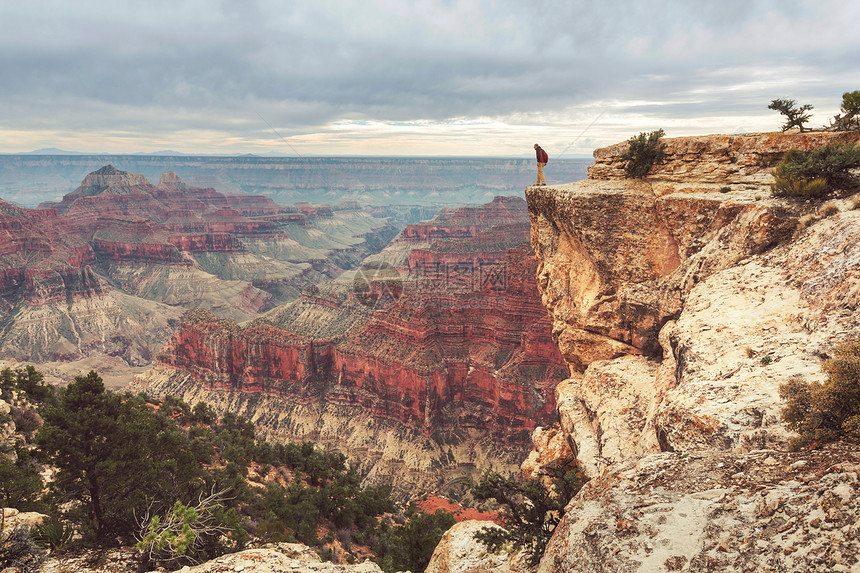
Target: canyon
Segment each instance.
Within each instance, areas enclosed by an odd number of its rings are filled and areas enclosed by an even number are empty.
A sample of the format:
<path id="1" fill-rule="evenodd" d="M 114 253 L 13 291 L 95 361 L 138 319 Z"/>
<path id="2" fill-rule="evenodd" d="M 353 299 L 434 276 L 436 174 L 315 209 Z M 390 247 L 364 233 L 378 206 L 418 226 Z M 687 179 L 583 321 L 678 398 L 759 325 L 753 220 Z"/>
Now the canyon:
<path id="1" fill-rule="evenodd" d="M 391 217 L 376 217 L 353 204 L 280 206 L 264 196 L 227 195 L 210 188 L 190 187 L 172 172 L 164 173 L 156 186 L 140 175 L 123 172 L 109 165 L 87 175 L 80 186 L 57 202 L 45 202 L 35 209 L 25 209 L 6 202 L 0 203 L 0 305 L 0 352 L 5 359 L 44 364 L 49 374 L 54 370 L 49 364 L 86 368 L 108 364 L 127 374 L 128 368 L 147 366 L 173 331 L 185 310 L 202 307 L 228 319 L 245 320 L 294 298 L 307 286 L 336 276 L 386 245 L 401 227 Z"/>
<path id="2" fill-rule="evenodd" d="M 42 155 L 38 154 L 8 155 L 0 154 L 0 197 L 20 205 L 32 207 L 43 201 L 57 200 L 74 189 L 86 174 L 108 164 L 156 180 L 162 172 L 173 171 L 191 186 L 217 189 L 225 193 L 267 196 L 277 203 L 289 205 L 304 201 L 335 204 L 350 200 L 373 206 L 414 205 L 455 206 L 486 203 L 495 196 L 520 194 L 525 186 L 534 179 L 534 159 L 528 147 L 525 158 L 434 157 L 263 157 L 250 155 L 234 157 L 169 155 Z M 546 174 L 555 181 L 571 181 L 583 178 L 590 160 L 553 157 Z"/>
<path id="3" fill-rule="evenodd" d="M 538 260 L 536 280 L 552 322 L 552 335 L 571 373 L 556 388 L 557 420 L 533 432 L 534 448 L 521 468 L 526 476 L 541 477 L 545 468 L 575 460 L 590 480 L 571 501 L 547 548 L 537 571 L 857 571 L 860 474 L 860 446 L 846 442 L 788 452 L 791 433 L 781 417 L 780 385 L 795 377 L 813 381 L 825 380 L 820 363 L 837 345 L 860 336 L 860 212 L 850 198 L 835 198 L 824 211 L 816 204 L 770 197 L 770 171 L 786 151 L 860 140 L 860 134 L 814 132 L 665 138 L 665 158 L 642 179 L 624 179 L 624 143 L 596 151 L 588 179 L 570 184 L 528 188 L 526 193 L 531 219 L 531 242 Z M 475 541 L 470 559 L 485 549 Z"/>
<path id="4" fill-rule="evenodd" d="M 533 280 L 537 264 L 528 244 L 529 223 L 525 200 L 514 197 L 498 197 L 483 206 L 445 209 L 432 221 L 408 225 L 388 247 L 364 260 L 358 269 L 305 289 L 298 299 L 243 324 L 222 320 L 206 310 L 188 313 L 150 371 L 136 377 L 132 389 L 159 396 L 172 394 L 192 403 L 202 399 L 220 411 L 234 411 L 253 421 L 261 435 L 274 440 L 308 441 L 344 452 L 359 468 L 368 484 L 390 483 L 399 497 L 418 493 L 464 493 L 463 481 L 489 469 L 508 472 L 515 470 L 531 446 L 530 432 L 555 414 L 554 385 L 569 373 L 550 337 L 550 323 Z"/>

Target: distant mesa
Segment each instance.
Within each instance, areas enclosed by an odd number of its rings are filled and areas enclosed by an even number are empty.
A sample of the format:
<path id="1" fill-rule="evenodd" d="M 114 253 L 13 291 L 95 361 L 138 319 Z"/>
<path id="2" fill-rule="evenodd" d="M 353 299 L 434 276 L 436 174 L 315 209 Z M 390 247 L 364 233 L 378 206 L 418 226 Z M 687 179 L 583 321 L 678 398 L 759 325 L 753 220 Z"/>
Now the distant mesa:
<path id="1" fill-rule="evenodd" d="M 533 158 L 511 159 L 464 158 L 352 157 L 302 157 L 264 154 L 256 156 L 122 154 L 25 155 L 0 155 L 0 185 L 5 200 L 32 207 L 48 200 L 54 201 L 78 187 L 86 175 L 109 163 L 121 170 L 145 175 L 151 182 L 157 182 L 162 171 L 175 171 L 189 186 L 216 189 L 221 192 L 267 196 L 280 205 L 291 205 L 303 200 L 336 205 L 345 200 L 357 201 L 364 205 L 387 207 L 392 205 L 453 206 L 485 204 L 496 195 L 521 195 L 523 187 L 534 180 Z M 555 161 L 546 173 L 550 181 L 573 181 L 585 177 L 588 161 L 562 159 Z"/>
<path id="2" fill-rule="evenodd" d="M 132 187 L 149 185 L 149 181 L 142 175 L 138 174 L 137 175 L 121 171 L 110 165 L 106 165 L 100 169 L 87 175 L 79 188 L 72 193 L 64 197 L 64 203 L 68 199 L 72 199 L 83 196 L 91 196 L 98 195 L 106 191 L 110 190 L 115 193 L 122 192 L 129 192 Z"/>

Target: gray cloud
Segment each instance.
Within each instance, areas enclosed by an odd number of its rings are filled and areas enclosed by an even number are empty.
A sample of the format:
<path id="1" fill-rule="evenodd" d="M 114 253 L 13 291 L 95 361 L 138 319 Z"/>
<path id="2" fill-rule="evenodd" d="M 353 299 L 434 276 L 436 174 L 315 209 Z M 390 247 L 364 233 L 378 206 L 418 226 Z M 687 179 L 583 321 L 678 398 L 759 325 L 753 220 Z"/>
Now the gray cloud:
<path id="1" fill-rule="evenodd" d="M 821 109 L 837 108 L 842 91 L 860 88 L 856 62 L 860 60 L 860 7 L 852 3 L 815 1 L 619 2 L 598 6 L 590 2 L 497 2 L 428 0 L 366 3 L 346 2 L 307 3 L 203 1 L 133 3 L 96 0 L 84 3 L 38 1 L 0 8 L 0 103 L 7 112 L 0 121 L 0 131 L 59 133 L 117 132 L 132 140 L 178 141 L 189 132 L 220 134 L 241 152 L 242 141 L 271 138 L 270 129 L 259 121 L 259 112 L 285 136 L 324 135 L 334 122 L 367 120 L 372 122 L 447 121 L 457 118 L 492 118 L 513 126 L 521 116 L 539 126 L 549 127 L 563 115 L 606 108 L 615 124 L 632 132 L 653 127 L 647 123 L 671 119 L 682 129 L 686 119 L 692 128 L 703 117 L 725 116 L 728 129 L 751 117 L 766 122 L 768 99 L 785 96 L 809 101 Z"/>

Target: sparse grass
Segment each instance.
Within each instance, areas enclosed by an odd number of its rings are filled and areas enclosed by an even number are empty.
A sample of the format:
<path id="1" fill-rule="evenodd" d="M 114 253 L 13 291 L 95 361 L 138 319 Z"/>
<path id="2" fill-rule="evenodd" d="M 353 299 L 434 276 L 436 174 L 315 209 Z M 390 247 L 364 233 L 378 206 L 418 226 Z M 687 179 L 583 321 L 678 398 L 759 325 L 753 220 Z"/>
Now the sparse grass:
<path id="1" fill-rule="evenodd" d="M 822 206 L 820 210 L 821 216 L 822 218 L 826 218 L 834 215 L 840 212 L 841 210 L 837 204 L 831 202 Z"/>
<path id="2" fill-rule="evenodd" d="M 771 355 L 767 355 L 763 357 L 762 357 L 760 361 L 762 365 L 767 365 L 772 364 L 774 360 L 772 356 Z"/>
<path id="3" fill-rule="evenodd" d="M 820 219 L 816 214 L 809 214 L 805 215 L 798 220 L 797 226 L 798 230 L 802 230 L 809 227 Z"/>
<path id="4" fill-rule="evenodd" d="M 744 347 L 744 350 L 748 358 L 752 358 L 755 356 L 755 352 L 752 348 L 752 347 L 748 345 Z"/>

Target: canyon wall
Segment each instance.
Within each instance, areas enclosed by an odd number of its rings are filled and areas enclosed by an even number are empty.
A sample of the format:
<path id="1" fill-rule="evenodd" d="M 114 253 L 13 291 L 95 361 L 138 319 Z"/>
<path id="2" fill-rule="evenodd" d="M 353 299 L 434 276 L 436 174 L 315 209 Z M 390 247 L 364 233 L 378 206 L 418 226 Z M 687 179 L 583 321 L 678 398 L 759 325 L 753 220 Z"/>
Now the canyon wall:
<path id="1" fill-rule="evenodd" d="M 821 362 L 837 344 L 860 336 L 860 213 L 849 200 L 834 201 L 842 210 L 805 228 L 797 220 L 817 206 L 769 197 L 770 170 L 789 148 L 807 149 L 840 141 L 860 142 L 860 134 L 806 133 L 666 138 L 666 159 L 641 180 L 623 179 L 625 143 L 596 151 L 589 179 L 568 185 L 527 188 L 532 244 L 538 259 L 537 284 L 552 321 L 552 334 L 572 374 L 556 388 L 558 426 L 534 433 L 536 447 L 522 468 L 528 475 L 540 475 L 542 465 L 574 457 L 591 480 L 571 502 L 547 549 L 538 571 L 636 571 L 845 570 L 857 566 L 857 495 L 860 452 L 856 445 L 840 444 L 818 452 L 787 453 L 789 433 L 780 416 L 779 386 L 793 377 L 822 381 Z M 831 498 L 840 511 L 827 513 Z"/>
<path id="2" fill-rule="evenodd" d="M 358 270 L 306 289 L 297 300 L 244 325 L 221 321 L 205 311 L 190 313 L 158 358 L 158 367 L 138 378 L 134 388 L 157 394 L 173 393 L 190 401 L 202 400 L 247 415 L 266 436 L 293 441 L 308 440 L 342 450 L 366 472 L 368 483 L 392 483 L 400 495 L 432 491 L 447 492 L 450 486 L 487 468 L 511 471 L 531 447 L 530 434 L 537 424 L 549 422 L 555 413 L 554 384 L 568 372 L 550 337 L 550 324 L 533 281 L 537 263 L 528 245 L 528 214 L 523 199 L 501 196 L 485 206 L 443 212 L 431 223 L 410 226 L 382 252 L 367 258 Z"/>
<path id="3" fill-rule="evenodd" d="M 114 357 L 129 367 L 147 365 L 189 308 L 206 308 L 223 317 L 245 320 L 295 298 L 304 287 L 334 277 L 383 247 L 400 230 L 390 219 L 374 217 L 356 206 L 338 207 L 323 205 L 280 206 L 267 197 L 233 196 L 184 184 L 174 173 L 165 173 L 156 186 L 145 178 L 106 166 L 86 176 L 81 185 L 58 202 L 44 204 L 38 209 L 25 209 L 0 202 L 0 352 L 5 358 L 38 363 L 87 360 L 95 356 Z"/>

